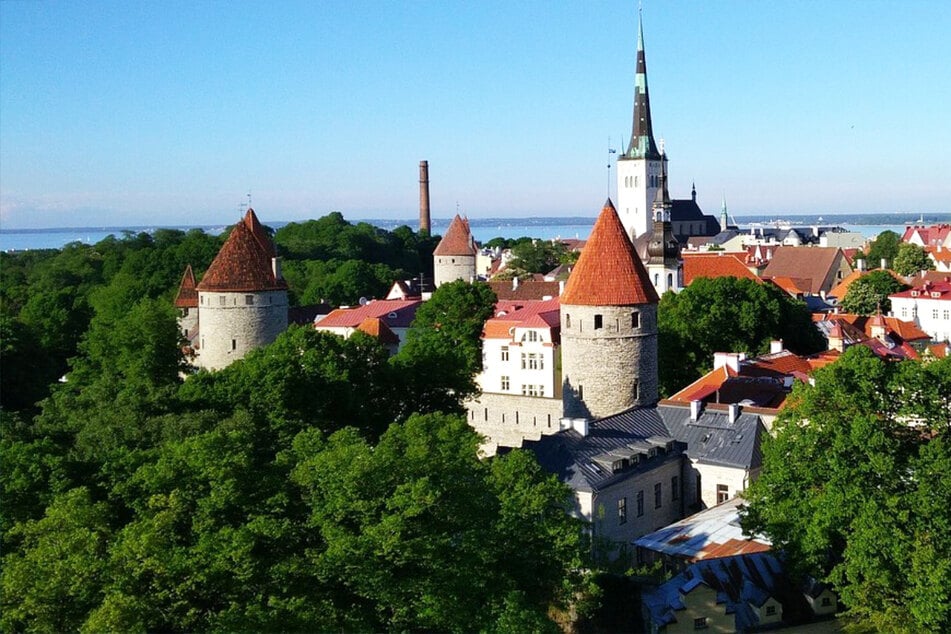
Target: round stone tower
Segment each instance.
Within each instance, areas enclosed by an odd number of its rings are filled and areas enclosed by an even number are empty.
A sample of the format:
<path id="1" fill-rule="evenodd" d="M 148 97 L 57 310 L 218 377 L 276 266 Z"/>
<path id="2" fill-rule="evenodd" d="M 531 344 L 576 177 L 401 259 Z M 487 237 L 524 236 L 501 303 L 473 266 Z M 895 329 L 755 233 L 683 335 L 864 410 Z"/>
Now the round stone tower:
<path id="1" fill-rule="evenodd" d="M 561 296 L 561 340 L 563 399 L 564 416 L 574 418 L 600 418 L 634 407 L 654 404 L 658 397 L 657 342 L 657 294 L 640 259 L 637 255 L 612 203 L 609 198 L 600 214 Z"/>
<path id="2" fill-rule="evenodd" d="M 434 284 L 437 289 L 443 283 L 460 279 L 471 282 L 476 276 L 476 263 L 477 249 L 467 220 L 462 218 L 457 214 L 451 222 L 445 234 L 433 252 L 434 262 Z"/>
<path id="3" fill-rule="evenodd" d="M 236 225 L 197 287 L 198 295 L 199 329 L 197 363 L 202 368 L 219 369 L 242 357 L 250 350 L 273 342 L 288 327 L 288 305 L 287 284 L 281 275 L 280 262 L 273 243 L 259 222 L 253 210 L 249 209 L 243 220 Z"/>

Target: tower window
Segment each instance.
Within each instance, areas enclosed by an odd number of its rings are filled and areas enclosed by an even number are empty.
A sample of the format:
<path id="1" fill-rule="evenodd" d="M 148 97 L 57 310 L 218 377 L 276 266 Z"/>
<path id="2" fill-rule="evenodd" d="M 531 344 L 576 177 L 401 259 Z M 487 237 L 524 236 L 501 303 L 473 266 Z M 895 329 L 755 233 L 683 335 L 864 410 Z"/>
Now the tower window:
<path id="1" fill-rule="evenodd" d="M 577 387 L 578 396 L 579 400 L 584 398 L 583 391 L 583 386 L 579 384 Z"/>
<path id="2" fill-rule="evenodd" d="M 597 313 L 594 317 L 594 328 L 595 330 L 600 329 L 603 327 L 603 316 Z"/>
<path id="3" fill-rule="evenodd" d="M 639 312 L 635 311 L 631 313 L 631 328 L 635 329 L 639 328 Z"/>
<path id="4" fill-rule="evenodd" d="M 667 288 L 672 288 L 673 286 L 673 274 L 669 273 L 667 277 Z"/>
<path id="5" fill-rule="evenodd" d="M 254 305 L 254 296 L 252 295 L 245 295 L 245 305 Z"/>
<path id="6" fill-rule="evenodd" d="M 219 298 L 219 305 L 222 306 L 226 305 L 226 296 L 222 295 L 220 295 Z"/>
<path id="7" fill-rule="evenodd" d="M 236 339 L 232 339 L 231 342 L 231 350 L 234 351 L 236 350 Z"/>
<path id="8" fill-rule="evenodd" d="M 570 328 L 571 326 L 571 319 L 569 314 L 566 314 L 566 329 Z"/>

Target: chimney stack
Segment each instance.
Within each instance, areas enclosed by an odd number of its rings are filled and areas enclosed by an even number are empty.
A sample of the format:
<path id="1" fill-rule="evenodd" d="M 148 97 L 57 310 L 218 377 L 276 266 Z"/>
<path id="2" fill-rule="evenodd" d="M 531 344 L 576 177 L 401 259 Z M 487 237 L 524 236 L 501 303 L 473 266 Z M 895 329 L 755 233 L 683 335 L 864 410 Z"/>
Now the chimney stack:
<path id="1" fill-rule="evenodd" d="M 420 199 L 419 203 L 420 207 L 419 214 L 419 232 L 425 231 L 430 234 L 431 228 L 430 203 L 428 161 L 424 160 L 420 161 L 419 168 Z"/>

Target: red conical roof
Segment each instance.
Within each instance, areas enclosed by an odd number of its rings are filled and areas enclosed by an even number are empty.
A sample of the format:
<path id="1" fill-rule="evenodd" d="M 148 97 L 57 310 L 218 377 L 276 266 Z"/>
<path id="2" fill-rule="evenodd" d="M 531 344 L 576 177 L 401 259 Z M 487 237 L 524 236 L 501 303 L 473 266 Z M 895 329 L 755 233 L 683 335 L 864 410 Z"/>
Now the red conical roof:
<path id="1" fill-rule="evenodd" d="M 174 303 L 175 307 L 180 308 L 189 308 L 198 307 L 199 299 L 196 287 L 196 282 L 191 265 L 187 265 L 181 281 L 179 291 Z"/>
<path id="2" fill-rule="evenodd" d="M 457 214 L 453 219 L 450 224 L 445 235 L 434 250 L 434 255 L 443 256 L 459 255 L 474 256 L 476 252 L 468 221 L 463 219 Z"/>
<path id="3" fill-rule="evenodd" d="M 581 254 L 569 278 L 560 299 L 562 305 L 621 306 L 658 302 L 658 296 L 640 259 L 636 254 L 613 205 L 608 198 L 596 222 Z"/>
<path id="4" fill-rule="evenodd" d="M 247 292 L 288 289 L 285 279 L 276 279 L 272 267 L 272 259 L 275 253 L 274 245 L 258 221 L 253 211 L 249 209 L 244 219 L 236 225 L 197 287 L 199 291 Z"/>

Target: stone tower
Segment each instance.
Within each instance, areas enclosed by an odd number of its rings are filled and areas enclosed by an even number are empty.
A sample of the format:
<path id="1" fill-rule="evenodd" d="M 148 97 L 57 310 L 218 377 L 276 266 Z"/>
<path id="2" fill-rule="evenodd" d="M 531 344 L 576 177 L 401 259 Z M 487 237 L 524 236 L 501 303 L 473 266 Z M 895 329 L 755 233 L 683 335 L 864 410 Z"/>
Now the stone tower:
<path id="1" fill-rule="evenodd" d="M 584 249 L 569 278 L 561 298 L 561 343 L 564 416 L 574 418 L 600 418 L 632 407 L 655 404 L 658 397 L 657 345 L 657 309 L 658 297 L 610 199 L 600 213 Z"/>
<path id="2" fill-rule="evenodd" d="M 197 331 L 199 316 L 199 299 L 196 287 L 196 282 L 191 265 L 187 265 L 181 281 L 179 290 L 174 303 L 179 312 L 178 319 L 179 328 L 183 338 L 191 341 Z"/>
<path id="3" fill-rule="evenodd" d="M 663 164 L 667 159 L 659 151 L 653 138 L 642 24 L 639 16 L 632 133 L 629 145 L 617 161 L 617 176 L 618 214 L 629 238 L 633 239 L 650 232 L 652 228 L 651 205 L 656 195 Z"/>
<path id="4" fill-rule="evenodd" d="M 667 184 L 666 169 L 662 169 L 660 184 L 653 203 L 653 225 L 651 237 L 647 247 L 646 268 L 651 281 L 659 296 L 668 290 L 679 291 L 682 287 L 682 267 L 680 259 L 680 245 L 673 233 L 671 225 L 671 214 L 672 202 L 669 195 Z M 666 163 L 662 163 L 662 167 L 666 168 Z"/>
<path id="5" fill-rule="evenodd" d="M 445 235 L 434 250 L 434 284 L 437 289 L 443 283 L 461 279 L 467 281 L 471 281 L 475 278 L 477 249 L 471 234 L 468 220 L 462 218 L 457 214 L 451 222 Z"/>
<path id="6" fill-rule="evenodd" d="M 288 301 L 287 284 L 281 273 L 280 262 L 273 243 L 251 208 L 246 215 L 234 228 L 197 287 L 199 303 L 199 339 L 197 361 L 199 368 L 220 369 L 241 358 L 250 350 L 269 344 L 288 327 Z"/>

